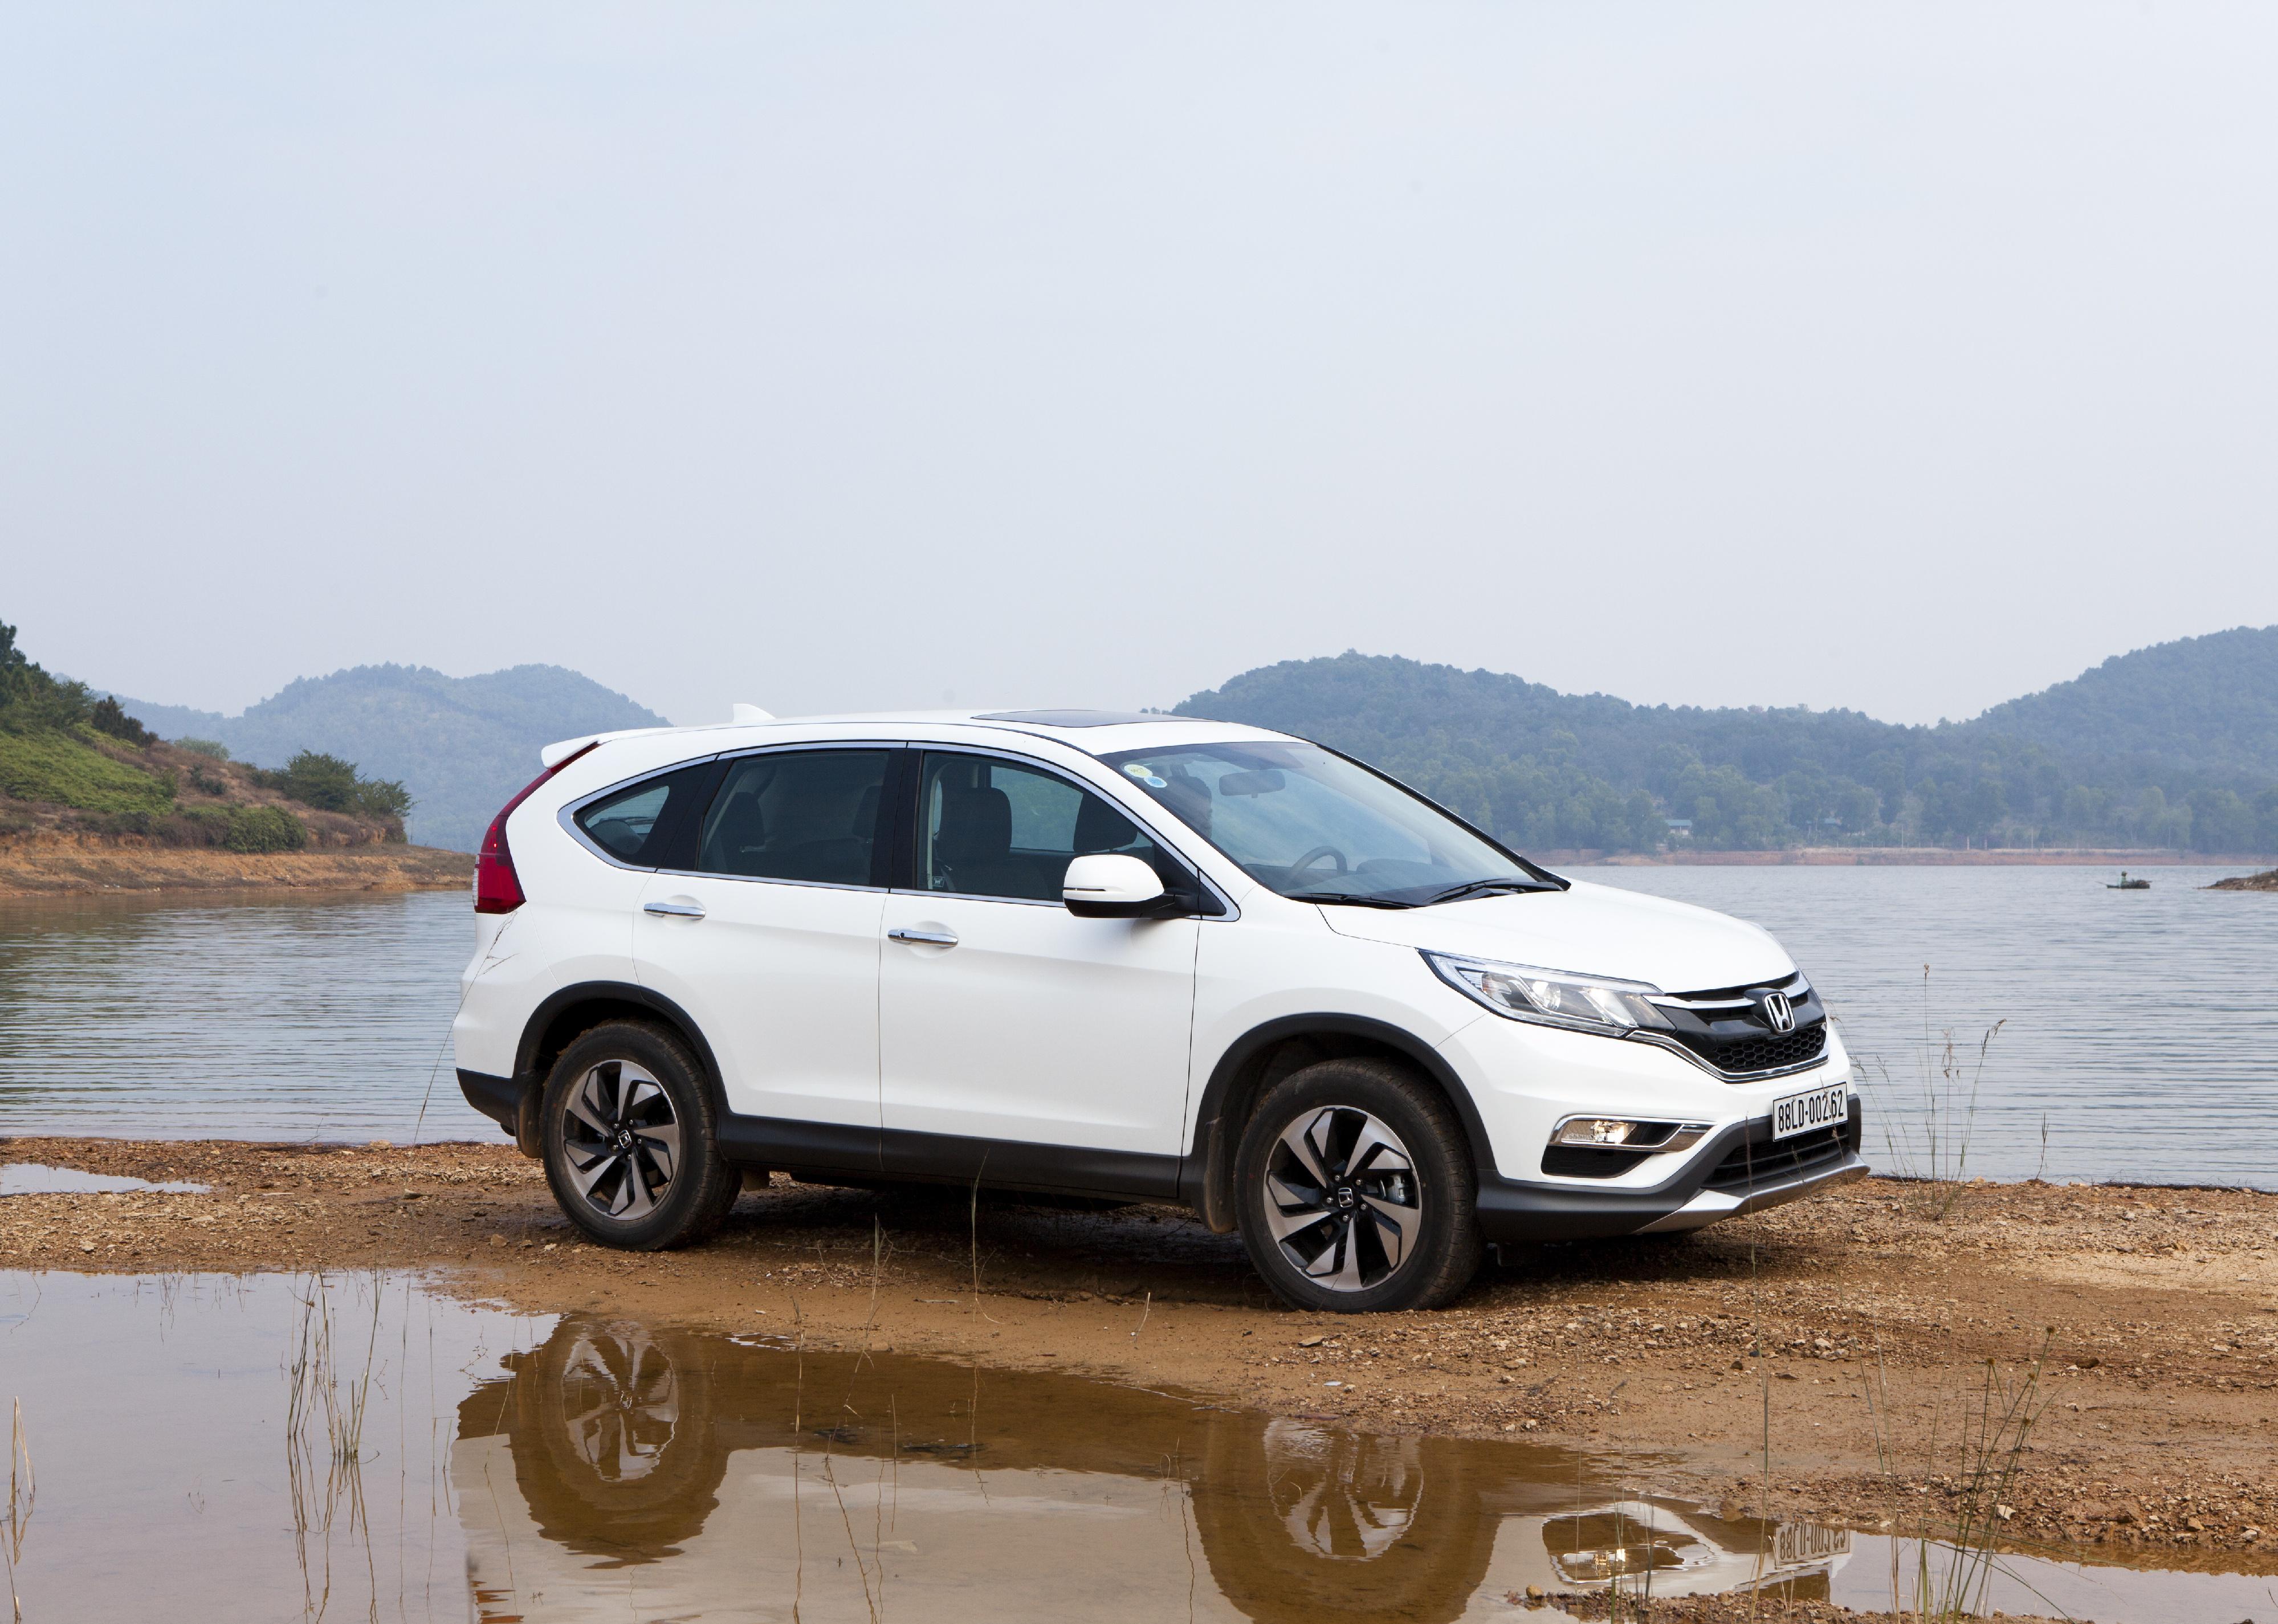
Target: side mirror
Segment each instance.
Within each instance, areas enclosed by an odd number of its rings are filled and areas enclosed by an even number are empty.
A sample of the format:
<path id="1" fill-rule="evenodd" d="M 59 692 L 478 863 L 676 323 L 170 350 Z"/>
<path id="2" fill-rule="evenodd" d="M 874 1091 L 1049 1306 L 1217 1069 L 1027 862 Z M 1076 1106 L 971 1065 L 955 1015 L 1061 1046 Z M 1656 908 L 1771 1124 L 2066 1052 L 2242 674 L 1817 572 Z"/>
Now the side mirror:
<path id="1" fill-rule="evenodd" d="M 1133 856 L 1109 853 L 1079 856 L 1071 861 L 1064 879 L 1063 896 L 1067 911 L 1080 918 L 1135 919 L 1158 916 L 1166 903 L 1166 893 L 1158 875 L 1149 864 Z"/>

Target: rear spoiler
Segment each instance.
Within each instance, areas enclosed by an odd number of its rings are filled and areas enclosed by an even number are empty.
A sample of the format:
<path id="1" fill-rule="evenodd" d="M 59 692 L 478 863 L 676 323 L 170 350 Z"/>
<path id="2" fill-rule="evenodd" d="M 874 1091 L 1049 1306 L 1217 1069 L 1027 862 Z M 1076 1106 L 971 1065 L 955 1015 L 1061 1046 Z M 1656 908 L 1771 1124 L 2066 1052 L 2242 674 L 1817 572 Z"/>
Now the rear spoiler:
<path id="1" fill-rule="evenodd" d="M 718 724 L 698 724 L 696 728 L 669 727 L 628 729 L 576 736 L 545 744 L 539 751 L 542 766 L 550 768 L 583 749 L 620 738 L 682 731 L 692 731 Z M 746 725 L 776 720 L 770 713 L 749 704 L 740 703 L 732 705 L 730 725 Z"/>
<path id="2" fill-rule="evenodd" d="M 671 727 L 619 730 L 594 735 L 585 735 L 554 742 L 542 746 L 539 754 L 542 766 L 549 769 L 573 754 L 589 747 L 620 738 L 678 731 Z"/>

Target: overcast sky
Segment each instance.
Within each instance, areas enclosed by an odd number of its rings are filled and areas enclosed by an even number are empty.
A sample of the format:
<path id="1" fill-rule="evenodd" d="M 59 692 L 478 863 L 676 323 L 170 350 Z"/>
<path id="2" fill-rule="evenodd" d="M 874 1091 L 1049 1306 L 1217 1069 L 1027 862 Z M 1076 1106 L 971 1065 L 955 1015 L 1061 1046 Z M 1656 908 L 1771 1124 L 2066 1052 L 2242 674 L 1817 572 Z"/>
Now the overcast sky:
<path id="1" fill-rule="evenodd" d="M 1961 717 L 2135 646 L 2278 615 L 2278 11 L 2264 4 L 1472 4 L 767 5 L 18 4 L 0 8 L 0 614 L 48 667 L 146 698 L 235 711 L 296 676 L 390 660 L 468 674 L 531 660 L 570 665 L 686 722 L 746 699 L 777 711 L 952 703 L 1167 704 L 1257 664 L 1359 647 L 1659 702 L 1851 705 L 1894 721 Z"/>

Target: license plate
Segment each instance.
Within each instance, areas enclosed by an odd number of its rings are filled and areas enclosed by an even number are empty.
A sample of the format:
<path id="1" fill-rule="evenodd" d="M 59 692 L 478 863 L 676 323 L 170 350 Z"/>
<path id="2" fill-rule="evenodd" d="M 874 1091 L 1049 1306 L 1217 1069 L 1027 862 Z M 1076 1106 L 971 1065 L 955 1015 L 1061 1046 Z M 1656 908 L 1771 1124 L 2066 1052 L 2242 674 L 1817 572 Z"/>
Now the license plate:
<path id="1" fill-rule="evenodd" d="M 1774 1140 L 1844 1124 L 1848 1118 L 1849 1085 L 1842 1084 L 1784 1097 L 1775 1101 L 1772 1109 Z"/>
<path id="2" fill-rule="evenodd" d="M 1838 1555 L 1847 1554 L 1852 1547 L 1849 1531 L 1808 1523 L 1782 1522 L 1775 1531 L 1774 1565 L 1780 1567 L 1791 1567 L 1826 1560 Z"/>

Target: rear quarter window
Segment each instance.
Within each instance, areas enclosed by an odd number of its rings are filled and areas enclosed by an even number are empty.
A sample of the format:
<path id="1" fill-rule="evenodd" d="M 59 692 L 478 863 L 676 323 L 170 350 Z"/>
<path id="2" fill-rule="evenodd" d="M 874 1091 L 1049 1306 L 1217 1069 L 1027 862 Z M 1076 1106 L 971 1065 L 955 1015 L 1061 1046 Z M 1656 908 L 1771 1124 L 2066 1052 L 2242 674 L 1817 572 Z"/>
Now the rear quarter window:
<path id="1" fill-rule="evenodd" d="M 633 866 L 654 868 L 690 867 L 695 825 L 695 803 L 715 772 L 715 762 L 707 761 L 671 770 L 621 788 L 590 803 L 575 813 L 573 820 L 587 839 L 617 861 Z"/>

